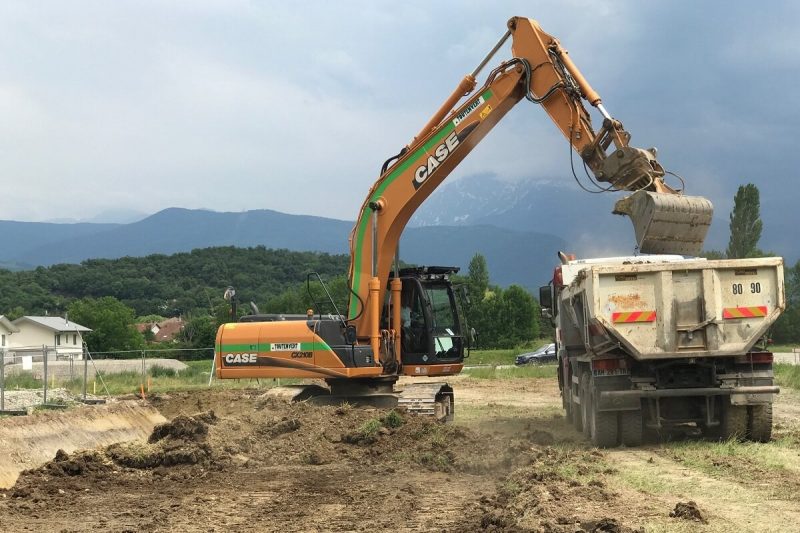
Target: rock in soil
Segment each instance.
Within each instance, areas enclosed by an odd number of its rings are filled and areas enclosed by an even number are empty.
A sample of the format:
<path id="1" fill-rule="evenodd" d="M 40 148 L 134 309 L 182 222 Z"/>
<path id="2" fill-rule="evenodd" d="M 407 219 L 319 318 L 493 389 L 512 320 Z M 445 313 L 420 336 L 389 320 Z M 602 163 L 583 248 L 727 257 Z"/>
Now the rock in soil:
<path id="1" fill-rule="evenodd" d="M 675 518 L 681 518 L 687 520 L 696 521 L 702 523 L 707 523 L 707 521 L 694 501 L 689 501 L 687 502 L 681 502 L 677 503 L 674 509 L 669 516 Z"/>

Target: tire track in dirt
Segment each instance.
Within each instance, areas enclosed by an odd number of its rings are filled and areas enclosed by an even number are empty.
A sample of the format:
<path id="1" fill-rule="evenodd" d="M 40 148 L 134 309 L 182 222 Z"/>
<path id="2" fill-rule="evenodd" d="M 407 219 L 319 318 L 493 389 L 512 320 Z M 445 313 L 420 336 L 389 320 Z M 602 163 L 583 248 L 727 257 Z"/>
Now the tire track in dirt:
<path id="1" fill-rule="evenodd" d="M 757 463 L 759 449 L 755 450 L 754 457 L 743 454 L 735 459 L 744 462 L 745 469 L 737 470 L 735 460 L 728 470 L 710 475 L 669 456 L 669 445 L 635 449 L 620 448 L 604 451 L 608 463 L 614 466 L 615 472 L 605 476 L 606 482 L 618 495 L 617 501 L 609 503 L 609 511 L 616 516 L 628 517 L 634 524 L 637 519 L 656 530 L 673 531 L 695 531 L 702 527 L 702 531 L 796 531 L 800 520 L 800 505 L 792 494 L 794 487 L 800 487 L 800 425 L 800 392 L 785 388 L 775 399 L 776 438 L 783 439 L 780 443 L 744 445 L 762 448 L 782 469 L 779 474 L 767 465 Z M 556 444 L 585 449 L 591 448 L 561 417 L 551 415 L 553 410 L 562 408 L 556 380 L 467 380 L 459 398 L 462 405 L 484 405 L 497 404 L 499 414 L 507 407 L 512 408 L 502 416 L 492 416 L 470 425 L 485 430 L 507 429 L 510 433 L 537 428 L 553 436 Z M 678 502 L 697 501 L 710 520 L 707 525 L 670 518 L 669 514 Z M 787 435 L 797 439 L 798 447 L 782 441 Z"/>
<path id="2" fill-rule="evenodd" d="M 194 512 L 202 513 L 209 524 L 245 531 L 353 531 L 369 529 L 416 532 L 447 529 L 452 526 L 479 495 L 493 487 L 491 483 L 477 476 L 452 476 L 442 473 L 406 471 L 396 472 L 363 472 L 340 465 L 302 466 L 278 467 L 247 473 L 241 472 L 233 479 L 215 478 L 211 489 L 195 487 L 183 497 L 190 507 L 170 518 L 165 525 L 167 530 L 208 530 L 187 519 L 194 516 Z M 402 522 L 397 521 L 397 516 L 405 516 Z"/>
<path id="3" fill-rule="evenodd" d="M 651 507 L 659 505 L 662 509 L 671 509 L 679 501 L 696 501 L 710 523 L 702 531 L 744 531 L 757 532 L 796 531 L 800 520 L 800 509 L 796 501 L 771 498 L 763 489 L 769 490 L 772 486 L 769 479 L 764 480 L 761 486 L 711 476 L 663 456 L 653 449 L 623 449 L 607 451 L 609 459 L 619 471 L 619 475 L 609 478 L 615 488 L 629 495 L 632 502 L 645 496 Z M 669 522 L 652 517 L 656 523 L 669 524 Z"/>

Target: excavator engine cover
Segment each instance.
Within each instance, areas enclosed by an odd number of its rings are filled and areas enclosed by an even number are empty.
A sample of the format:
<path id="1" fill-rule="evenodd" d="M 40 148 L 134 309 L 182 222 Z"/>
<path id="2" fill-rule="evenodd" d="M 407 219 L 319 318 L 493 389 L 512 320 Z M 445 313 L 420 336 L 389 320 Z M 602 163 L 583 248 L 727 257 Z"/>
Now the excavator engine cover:
<path id="1" fill-rule="evenodd" d="M 701 252 L 713 215 L 713 204 L 706 198 L 652 192 L 640 190 L 616 202 L 613 213 L 629 216 L 633 223 L 639 252 L 651 254 L 673 254 L 695 256 Z"/>

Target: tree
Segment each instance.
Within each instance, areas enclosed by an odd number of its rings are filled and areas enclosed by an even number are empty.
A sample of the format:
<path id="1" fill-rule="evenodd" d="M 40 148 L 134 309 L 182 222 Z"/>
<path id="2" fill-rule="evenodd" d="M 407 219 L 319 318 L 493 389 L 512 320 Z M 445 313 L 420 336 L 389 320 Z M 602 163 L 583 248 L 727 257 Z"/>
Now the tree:
<path id="1" fill-rule="evenodd" d="M 201 314 L 190 317 L 179 334 L 179 339 L 194 348 L 209 348 L 214 347 L 217 330 L 217 326 L 214 319 L 210 315 Z"/>
<path id="2" fill-rule="evenodd" d="M 785 274 L 785 285 L 786 309 L 779 318 L 773 327 L 771 333 L 772 338 L 777 342 L 782 343 L 794 343 L 800 341 L 800 260 L 794 266 L 786 269 Z"/>
<path id="3" fill-rule="evenodd" d="M 533 298 L 525 289 L 518 285 L 511 285 L 502 293 L 502 303 L 503 313 L 500 321 L 503 326 L 504 334 L 501 339 L 503 344 L 510 347 L 518 345 L 537 338 L 539 333 L 538 318 L 536 314 L 537 306 Z"/>
<path id="4" fill-rule="evenodd" d="M 467 289 L 471 302 L 478 304 L 483 300 L 489 285 L 489 275 L 487 263 L 485 258 L 481 253 L 476 253 L 472 258 L 469 264 L 467 280 Z"/>
<path id="5" fill-rule="evenodd" d="M 134 311 L 113 297 L 108 296 L 99 299 L 85 298 L 73 302 L 69 307 L 69 319 L 93 330 L 84 337 L 90 351 L 111 351 L 140 349 L 144 347 L 144 338 L 135 328 Z"/>
<path id="6" fill-rule="evenodd" d="M 734 199 L 734 208 L 730 215 L 730 241 L 726 252 L 729 259 L 738 258 L 753 257 L 761 254 L 757 247 L 762 231 L 762 222 L 760 218 L 760 208 L 759 189 L 754 185 L 749 183 L 739 187 Z"/>
<path id="7" fill-rule="evenodd" d="M 721 260 L 726 258 L 726 254 L 717 250 L 706 250 L 708 251 L 701 252 L 698 256 L 711 260 Z"/>
<path id="8" fill-rule="evenodd" d="M 483 300 L 477 303 L 473 303 L 470 314 L 470 325 L 474 327 L 479 335 L 479 345 L 480 349 L 491 348 L 511 348 L 524 344 L 537 338 L 539 334 L 538 305 L 532 296 L 523 288 L 517 285 L 511 285 L 506 291 L 496 287 L 492 287 Z"/>

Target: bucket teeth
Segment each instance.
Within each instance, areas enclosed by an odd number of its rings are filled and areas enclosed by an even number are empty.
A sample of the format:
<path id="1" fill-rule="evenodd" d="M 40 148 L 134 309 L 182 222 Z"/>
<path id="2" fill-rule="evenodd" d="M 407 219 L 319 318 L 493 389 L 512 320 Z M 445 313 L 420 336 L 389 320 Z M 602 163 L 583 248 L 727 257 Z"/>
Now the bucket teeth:
<path id="1" fill-rule="evenodd" d="M 713 205 L 705 198 L 653 192 L 640 190 L 616 202 L 613 213 L 629 216 L 633 223 L 639 252 L 653 254 L 672 254 L 696 256 L 702 251 L 704 241 L 711 223 L 713 214 Z"/>

